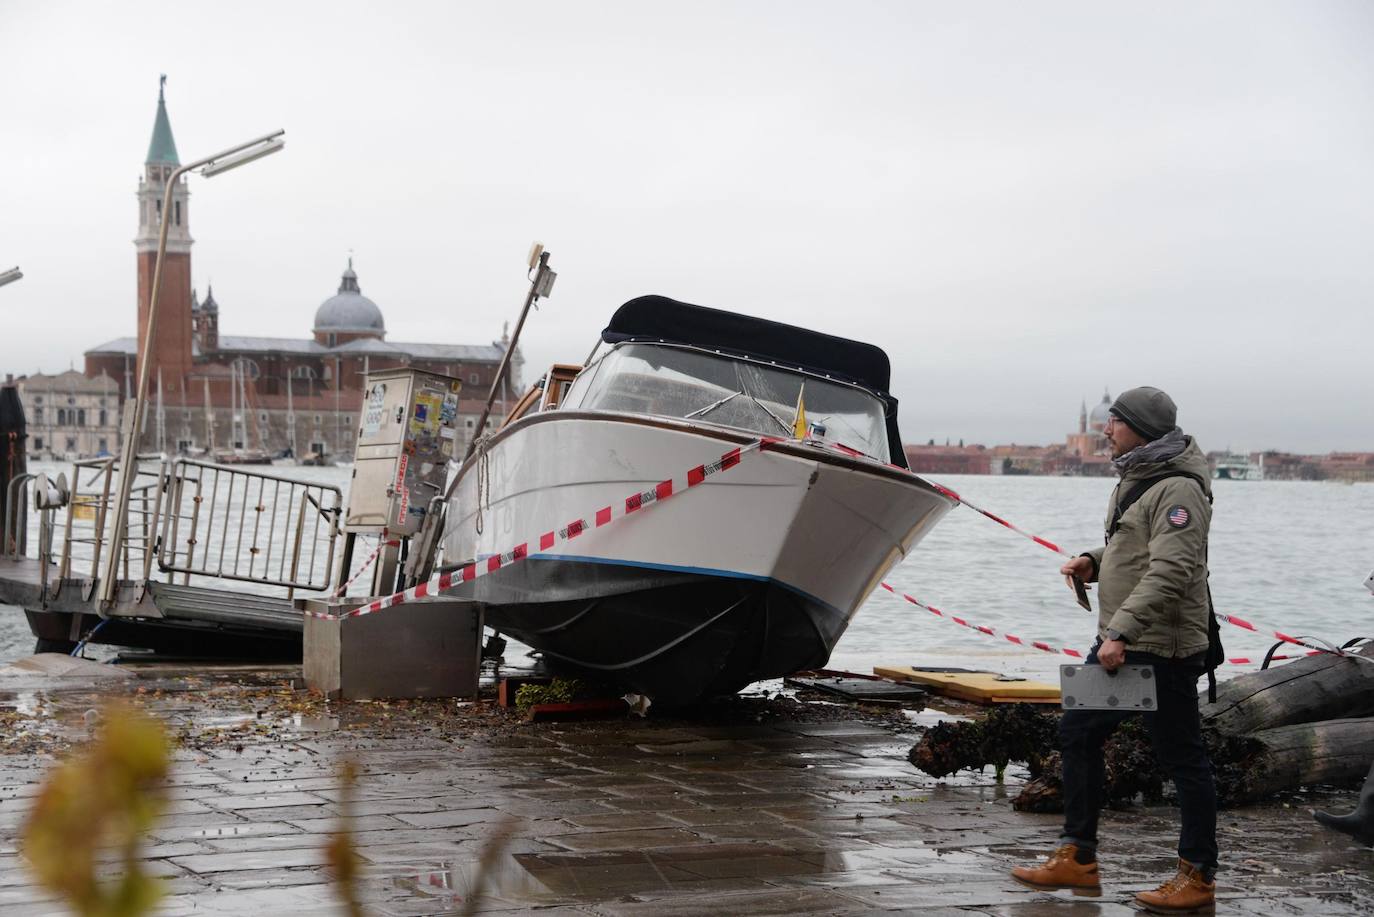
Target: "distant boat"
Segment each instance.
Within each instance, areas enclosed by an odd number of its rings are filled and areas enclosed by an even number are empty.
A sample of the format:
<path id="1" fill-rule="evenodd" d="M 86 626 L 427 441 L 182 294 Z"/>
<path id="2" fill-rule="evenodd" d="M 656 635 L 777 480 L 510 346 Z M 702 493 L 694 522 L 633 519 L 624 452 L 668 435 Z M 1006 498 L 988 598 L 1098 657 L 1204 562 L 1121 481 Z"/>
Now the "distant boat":
<path id="1" fill-rule="evenodd" d="M 1259 481 L 1264 479 L 1264 469 L 1263 454 L 1260 454 L 1257 461 L 1252 462 L 1247 455 L 1239 454 L 1227 454 L 1218 459 L 1213 470 L 1213 478 L 1220 480 L 1230 480 Z"/>
<path id="2" fill-rule="evenodd" d="M 214 454 L 214 460 L 217 464 L 228 465 L 268 465 L 273 464 L 273 458 L 266 451 L 259 449 L 237 449 L 235 450 L 222 450 Z"/>

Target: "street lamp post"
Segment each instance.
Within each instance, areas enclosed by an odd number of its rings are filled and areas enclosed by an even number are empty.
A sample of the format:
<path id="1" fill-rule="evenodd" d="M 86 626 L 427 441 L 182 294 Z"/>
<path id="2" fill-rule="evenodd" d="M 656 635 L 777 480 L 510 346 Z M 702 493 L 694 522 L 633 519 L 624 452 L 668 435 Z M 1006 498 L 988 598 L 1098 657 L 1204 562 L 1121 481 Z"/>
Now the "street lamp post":
<path id="1" fill-rule="evenodd" d="M 17 266 L 13 268 L 0 273 L 0 287 L 23 278 L 23 274 Z"/>
<path id="2" fill-rule="evenodd" d="M 177 168 L 167 180 L 160 220 L 160 227 L 142 355 L 139 365 L 138 388 L 123 416 L 119 480 L 115 498 L 113 528 L 108 542 L 109 548 L 100 582 L 102 614 L 111 608 L 117 595 L 119 556 L 123 550 L 127 527 L 127 513 L 137 469 L 138 441 L 151 374 L 151 360 L 169 223 L 167 217 L 171 212 L 173 192 L 177 182 L 185 173 L 198 169 L 208 178 L 281 150 L 284 146 L 284 130 L 278 130 Z"/>

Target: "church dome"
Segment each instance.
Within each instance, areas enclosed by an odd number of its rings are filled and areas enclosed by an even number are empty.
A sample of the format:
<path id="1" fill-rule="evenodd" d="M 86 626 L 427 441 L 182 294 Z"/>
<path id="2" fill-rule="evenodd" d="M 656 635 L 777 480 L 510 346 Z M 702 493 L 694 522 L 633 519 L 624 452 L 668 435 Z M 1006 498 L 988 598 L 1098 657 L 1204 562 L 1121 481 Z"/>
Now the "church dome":
<path id="1" fill-rule="evenodd" d="M 314 332 L 340 332 L 384 334 L 385 329 L 382 311 L 372 300 L 362 295 L 350 257 L 348 267 L 343 273 L 338 293 L 323 302 L 317 310 L 314 321 Z"/>
<path id="2" fill-rule="evenodd" d="M 1093 407 L 1088 419 L 1089 429 L 1099 433 L 1105 430 L 1110 414 L 1109 408 L 1112 402 L 1110 394 L 1104 389 L 1102 401 Z"/>

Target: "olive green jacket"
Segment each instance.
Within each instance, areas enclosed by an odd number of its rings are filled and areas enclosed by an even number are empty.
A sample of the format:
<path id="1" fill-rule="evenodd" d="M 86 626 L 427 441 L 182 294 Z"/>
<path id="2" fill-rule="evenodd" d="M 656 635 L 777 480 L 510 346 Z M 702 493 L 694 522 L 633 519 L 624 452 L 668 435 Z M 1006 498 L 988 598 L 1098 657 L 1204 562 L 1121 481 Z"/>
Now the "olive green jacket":
<path id="1" fill-rule="evenodd" d="M 1126 511 L 1108 545 L 1085 553 L 1093 560 L 1099 595 L 1099 636 L 1104 640 L 1109 629 L 1119 633 L 1129 649 L 1174 658 L 1190 656 L 1207 649 L 1209 641 L 1209 613 L 1207 543 L 1212 511 L 1207 492 L 1191 477 L 1173 477 L 1154 485 Z M 1109 527 L 1117 502 L 1135 482 L 1173 470 L 1189 471 L 1210 482 L 1210 472 L 1205 457 L 1191 436 L 1183 452 L 1166 462 L 1133 466 L 1124 474 L 1109 502 L 1106 523 Z"/>

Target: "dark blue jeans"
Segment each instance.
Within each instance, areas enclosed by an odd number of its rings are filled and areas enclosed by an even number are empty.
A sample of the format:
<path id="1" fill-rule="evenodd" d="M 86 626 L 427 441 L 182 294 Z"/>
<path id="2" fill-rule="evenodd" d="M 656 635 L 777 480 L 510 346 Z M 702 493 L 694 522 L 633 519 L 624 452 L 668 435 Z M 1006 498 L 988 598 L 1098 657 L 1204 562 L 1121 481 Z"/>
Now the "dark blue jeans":
<path id="1" fill-rule="evenodd" d="M 1157 711 L 1144 713 L 1072 709 L 1064 711 L 1059 728 L 1065 808 L 1064 839 L 1086 848 L 1096 848 L 1099 813 L 1101 807 L 1105 775 L 1103 746 L 1118 725 L 1131 715 L 1143 715 L 1156 756 L 1175 784 L 1182 819 L 1178 856 L 1210 873 L 1217 867 L 1216 800 L 1211 764 L 1202 739 L 1196 680 L 1203 674 L 1203 653 L 1184 659 L 1171 659 L 1151 654 L 1127 651 L 1126 663 L 1154 667 L 1158 698 Z M 1097 645 L 1086 660 L 1097 665 Z"/>

